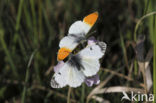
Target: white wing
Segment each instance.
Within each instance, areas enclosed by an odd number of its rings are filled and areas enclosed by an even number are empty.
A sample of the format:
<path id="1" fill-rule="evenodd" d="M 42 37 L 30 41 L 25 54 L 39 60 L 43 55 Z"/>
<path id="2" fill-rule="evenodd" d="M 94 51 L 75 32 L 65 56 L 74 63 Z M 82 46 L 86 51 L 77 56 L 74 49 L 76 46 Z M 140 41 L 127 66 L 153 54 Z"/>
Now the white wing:
<path id="1" fill-rule="evenodd" d="M 93 59 L 99 59 L 104 55 L 106 48 L 107 45 L 103 42 L 98 42 L 92 45 L 89 45 L 85 48 L 79 52 L 79 56 L 80 55 L 83 57 Z"/>
<path id="2" fill-rule="evenodd" d="M 102 58 L 103 54 L 104 55 L 106 48 L 106 44 L 103 42 L 99 42 L 94 45 L 92 45 L 88 46 L 78 53 L 78 56 L 80 56 L 82 65 L 83 67 L 83 69 L 81 69 L 85 75 L 85 76 L 89 77 L 87 76 L 92 76 L 94 75 L 99 71 L 100 67 L 99 59 Z"/>
<path id="3" fill-rule="evenodd" d="M 64 36 L 66 37 L 62 38 L 59 44 L 59 46 L 60 48 L 65 47 L 71 50 L 75 49 L 77 45 L 82 41 L 80 40 L 84 40 L 86 38 L 82 36 L 70 35 L 68 36 Z"/>
<path id="4" fill-rule="evenodd" d="M 50 84 L 52 88 L 62 88 L 67 85 L 63 84 L 65 85 L 62 85 L 58 84 L 55 80 L 54 75 L 53 78 L 51 80 Z"/>
<path id="5" fill-rule="evenodd" d="M 78 44 L 78 42 L 76 42 L 76 38 L 72 36 L 64 36 L 66 37 L 62 38 L 59 44 L 59 46 L 60 48 L 65 47 L 70 48 L 68 49 L 73 50 Z"/>
<path id="6" fill-rule="evenodd" d="M 67 83 L 63 76 L 60 72 L 61 71 L 57 72 L 56 72 L 52 78 L 51 81 L 51 87 L 54 88 L 62 88 L 66 86 L 67 84 Z M 63 69 L 63 71 L 64 71 L 64 70 Z"/>
<path id="7" fill-rule="evenodd" d="M 92 13 L 84 17 L 83 21 L 80 20 L 73 23 L 70 27 L 68 32 L 68 36 L 67 36 L 61 40 L 60 45 L 60 47 L 65 47 L 72 50 L 76 48 L 75 47 L 79 44 L 83 37 L 84 40 L 86 34 L 87 34 L 92 27 L 95 23 L 98 17 L 98 12 L 93 12 L 95 13 Z M 74 41 L 80 41 L 78 42 L 74 43 L 76 42 Z"/>
<path id="8" fill-rule="evenodd" d="M 61 40 L 59 44 L 60 48 L 62 47 L 66 47 L 71 50 L 75 49 L 76 47 L 80 42 L 80 41 L 85 39 L 85 35 L 88 33 L 91 28 L 92 27 L 87 24 L 81 21 L 77 21 L 73 23 L 70 27 L 68 32 L 68 36 L 66 36 L 63 38 Z"/>
<path id="9" fill-rule="evenodd" d="M 54 74 L 54 76 L 51 81 L 51 86 L 54 88 L 61 88 L 67 85 L 69 85 L 71 87 L 76 87 L 80 86 L 85 79 L 85 77 L 82 71 L 79 71 L 78 68 L 77 68 L 74 66 L 73 66 L 67 61 L 63 67 L 59 69 L 61 70 L 59 72 Z"/>
<path id="10" fill-rule="evenodd" d="M 82 70 L 85 75 L 85 76 L 90 77 L 88 76 L 93 76 L 94 75 L 98 73 L 96 72 L 98 72 L 100 68 L 100 64 L 98 59 L 94 59 L 86 58 L 83 57 L 82 62 L 82 66 L 83 64 L 84 69 L 82 69 Z"/>
<path id="11" fill-rule="evenodd" d="M 68 71 L 68 73 L 65 77 L 66 81 L 67 79 L 67 84 L 71 87 L 78 87 L 79 86 L 84 82 L 85 78 L 85 77 L 82 71 L 78 70 L 78 68 L 76 68 L 76 67 L 69 64 L 67 65 Z"/>
<path id="12" fill-rule="evenodd" d="M 73 23 L 70 27 L 68 33 L 68 35 L 72 34 L 77 35 L 81 35 L 85 36 L 89 31 L 91 28 L 92 27 L 87 24 L 81 21 L 77 21 Z"/>

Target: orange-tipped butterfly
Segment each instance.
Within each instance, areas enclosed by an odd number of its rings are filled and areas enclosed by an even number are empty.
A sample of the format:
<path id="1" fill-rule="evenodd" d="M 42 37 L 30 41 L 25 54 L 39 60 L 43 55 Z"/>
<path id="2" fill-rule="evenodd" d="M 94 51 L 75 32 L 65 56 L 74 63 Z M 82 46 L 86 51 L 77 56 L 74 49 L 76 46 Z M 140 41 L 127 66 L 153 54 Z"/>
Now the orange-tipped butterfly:
<path id="1" fill-rule="evenodd" d="M 68 33 L 68 35 L 61 39 L 60 43 L 59 44 L 60 49 L 59 49 L 57 57 L 58 62 L 59 61 L 64 60 L 78 45 L 81 41 L 81 40 L 85 39 L 85 36 L 93 26 L 97 20 L 98 16 L 98 12 L 93 12 L 95 13 L 92 13 L 83 18 L 83 21 L 80 20 L 73 23 L 70 27 Z"/>
<path id="2" fill-rule="evenodd" d="M 70 57 L 64 64 L 59 67 L 59 70 L 55 71 L 55 73 L 52 78 L 51 81 L 51 87 L 54 88 L 62 88 L 68 85 L 69 86 L 74 88 L 78 87 L 84 82 L 87 77 L 90 77 L 96 75 L 100 68 L 100 64 L 99 59 L 102 58 L 105 52 L 106 48 L 106 44 L 103 42 L 97 42 L 90 44 L 89 46 L 89 43 L 86 47 L 76 54 L 70 55 Z"/>

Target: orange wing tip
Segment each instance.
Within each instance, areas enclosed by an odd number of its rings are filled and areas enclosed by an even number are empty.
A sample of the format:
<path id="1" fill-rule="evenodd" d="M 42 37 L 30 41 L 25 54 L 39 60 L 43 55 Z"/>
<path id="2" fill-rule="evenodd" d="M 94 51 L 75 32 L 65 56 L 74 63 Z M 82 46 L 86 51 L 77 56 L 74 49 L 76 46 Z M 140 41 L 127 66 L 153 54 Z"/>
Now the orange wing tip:
<path id="1" fill-rule="evenodd" d="M 72 51 L 69 49 L 64 47 L 59 49 L 57 57 L 58 61 L 64 60 Z"/>
<path id="2" fill-rule="evenodd" d="M 84 16 L 83 22 L 91 26 L 92 27 L 95 23 L 97 20 L 98 16 L 98 12 L 93 12 L 95 13 L 92 13 L 88 15 L 85 17 Z"/>

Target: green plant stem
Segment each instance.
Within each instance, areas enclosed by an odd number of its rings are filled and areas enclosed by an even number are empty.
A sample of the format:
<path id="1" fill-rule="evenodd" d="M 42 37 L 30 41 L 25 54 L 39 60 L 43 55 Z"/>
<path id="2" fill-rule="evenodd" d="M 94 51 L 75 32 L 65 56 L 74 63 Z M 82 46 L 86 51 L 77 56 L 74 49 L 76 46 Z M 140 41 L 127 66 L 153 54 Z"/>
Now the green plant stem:
<path id="1" fill-rule="evenodd" d="M 144 19 L 148 17 L 156 14 L 156 12 L 152 12 L 150 13 L 149 13 L 140 18 L 137 23 L 135 27 L 134 34 L 134 41 L 138 40 L 137 39 L 137 31 L 139 26 Z"/>
<path id="2" fill-rule="evenodd" d="M 69 87 L 68 91 L 67 102 L 68 103 L 70 103 L 70 99 L 71 89 L 73 88 Z"/>
<path id="3" fill-rule="evenodd" d="M 84 103 L 85 93 L 85 84 L 83 82 L 81 92 L 81 103 Z"/>
<path id="4" fill-rule="evenodd" d="M 20 36 L 18 32 L 20 28 L 20 24 L 22 12 L 22 8 L 23 6 L 24 0 L 20 0 L 19 6 L 18 7 L 18 11 L 16 21 L 15 31 L 14 38 L 14 42 L 18 41 L 20 47 L 22 51 L 23 56 L 26 57 L 26 54 L 24 46 Z M 24 57 L 24 59 L 25 59 L 25 58 Z"/>
<path id="5" fill-rule="evenodd" d="M 38 42 L 39 38 L 37 26 L 37 20 L 35 8 L 35 0 L 30 0 L 31 11 L 32 13 L 33 27 L 33 33 L 34 35 L 33 40 L 34 48 L 38 48 L 39 44 L 38 46 L 39 43 Z M 39 68 L 38 65 L 38 58 L 40 54 L 39 52 L 35 55 L 37 55 L 34 61 L 34 65 L 36 76 L 37 80 L 38 78 L 39 83 L 41 83 L 40 74 L 39 75 L 40 72 L 38 68 Z M 40 17 L 39 15 L 39 19 L 43 19 Z M 39 22 L 39 26 L 40 24 L 42 22 Z"/>
<path id="6" fill-rule="evenodd" d="M 8 49 L 4 39 L 4 33 L 0 28 L 0 41 L 5 53 L 8 58 L 10 64 L 14 75 L 16 78 L 18 75 L 16 69 L 16 68 L 12 59 L 11 54 Z"/>
<path id="7" fill-rule="evenodd" d="M 154 96 L 155 98 L 153 103 L 155 103 L 156 99 L 156 16 L 153 18 L 155 18 L 154 21 L 154 35 L 153 33 L 154 41 L 154 49 L 153 62 L 153 88 Z"/>
<path id="8" fill-rule="evenodd" d="M 33 43 L 34 41 L 34 46 L 37 47 L 38 47 L 38 38 L 37 27 L 37 23 L 36 16 L 35 7 L 34 0 L 30 0 L 31 9 L 33 21 L 33 27 L 34 35 L 34 39 Z"/>
<path id="9" fill-rule="evenodd" d="M 29 73 L 30 69 L 29 68 L 31 64 L 32 60 L 33 59 L 36 52 L 37 51 L 34 51 L 31 56 L 28 63 L 26 71 L 25 82 L 25 84 L 23 89 L 22 96 L 21 103 L 25 103 L 25 100 L 27 87 L 26 85 L 29 79 L 29 75 L 31 75 Z"/>
<path id="10" fill-rule="evenodd" d="M 124 42 L 123 36 L 120 30 L 120 34 L 121 46 L 123 51 L 125 63 L 128 70 L 129 72 L 129 68 L 128 61 L 127 54 Z"/>
<path id="11" fill-rule="evenodd" d="M 40 41 L 42 37 L 43 39 L 42 30 L 42 0 L 39 0 L 38 5 L 39 10 L 38 8 L 39 19 L 38 21 L 39 23 L 39 39 Z"/>
<path id="12" fill-rule="evenodd" d="M 26 86 L 27 81 L 28 83 L 29 75 L 29 69 L 28 67 L 26 71 L 25 84 L 23 89 L 22 96 L 21 103 L 25 103 L 26 91 L 27 87 Z"/>
<path id="13" fill-rule="evenodd" d="M 18 31 L 19 30 L 21 17 L 22 9 L 24 0 L 20 0 L 19 7 L 18 8 L 18 12 L 16 22 L 15 30 Z"/>

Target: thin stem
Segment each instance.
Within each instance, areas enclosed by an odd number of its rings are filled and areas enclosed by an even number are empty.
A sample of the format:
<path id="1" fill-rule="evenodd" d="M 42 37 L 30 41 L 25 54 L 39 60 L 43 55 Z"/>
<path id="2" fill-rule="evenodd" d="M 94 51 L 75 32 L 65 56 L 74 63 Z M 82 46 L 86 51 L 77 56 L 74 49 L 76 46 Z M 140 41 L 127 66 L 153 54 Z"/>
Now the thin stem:
<path id="1" fill-rule="evenodd" d="M 6 43 L 4 39 L 4 33 L 1 29 L 0 32 L 0 41 L 5 53 L 8 58 L 8 60 L 11 66 L 14 76 L 17 77 L 18 76 L 17 73 L 15 65 L 13 60 L 11 56 L 11 54 L 8 49 Z"/>
<path id="2" fill-rule="evenodd" d="M 24 0 L 20 0 L 20 3 L 18 9 L 17 19 L 15 28 L 17 32 L 19 30 L 21 17 L 23 4 Z"/>
<path id="3" fill-rule="evenodd" d="M 29 75 L 31 75 L 29 73 L 30 69 L 29 68 L 31 64 L 33 58 L 36 52 L 36 49 L 32 54 L 30 58 L 27 66 L 25 80 L 25 84 L 23 89 L 22 96 L 21 103 L 25 103 L 26 91 L 27 88 L 26 85 L 29 79 Z"/>
<path id="4" fill-rule="evenodd" d="M 26 57 L 26 54 L 24 46 L 20 36 L 18 32 L 20 28 L 20 23 L 21 19 L 22 11 L 24 0 L 20 0 L 19 6 L 18 7 L 18 11 L 16 21 L 15 31 L 16 31 L 14 35 L 14 41 L 18 40 L 19 45 L 22 51 L 23 56 Z M 25 59 L 25 58 L 24 57 L 24 59 Z"/>
<path id="5" fill-rule="evenodd" d="M 156 14 L 156 12 L 152 12 L 150 13 L 149 13 L 140 18 L 137 23 L 135 27 L 134 34 L 134 41 L 138 40 L 137 39 L 137 31 L 139 26 L 144 19 L 148 17 Z"/>
<path id="6" fill-rule="evenodd" d="M 81 90 L 81 103 L 84 103 L 85 93 L 85 84 L 83 82 Z"/>
<path id="7" fill-rule="evenodd" d="M 154 52 L 153 61 L 153 87 L 154 97 L 156 97 L 156 17 L 155 15 L 154 26 L 154 34 L 153 32 L 154 40 L 154 51 L 153 54 Z M 155 103 L 156 99 L 156 98 L 155 98 L 153 103 Z"/>
<path id="8" fill-rule="evenodd" d="M 68 91 L 67 102 L 68 103 L 70 103 L 70 99 L 71 89 L 73 88 L 69 87 Z"/>
<path id="9" fill-rule="evenodd" d="M 127 52 L 125 47 L 123 35 L 122 34 L 120 30 L 120 34 L 119 32 L 120 36 L 121 46 L 123 51 L 125 63 L 128 70 L 129 72 L 129 68 L 128 61 Z"/>

